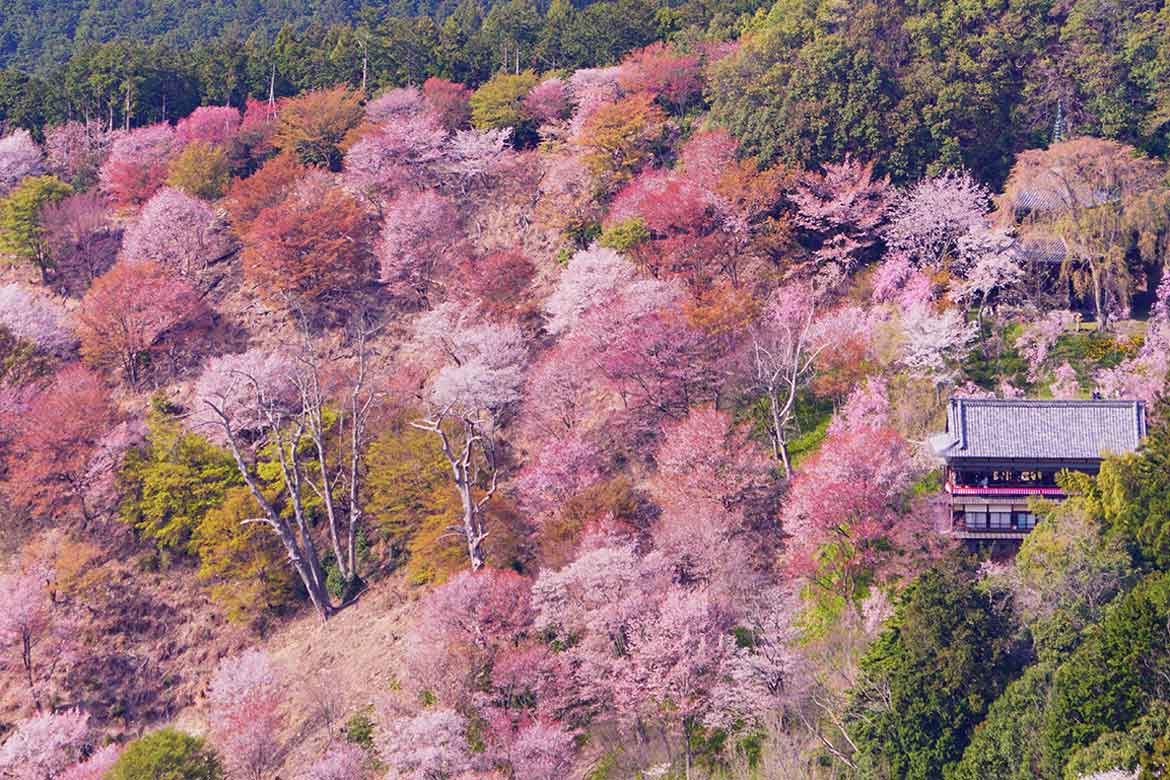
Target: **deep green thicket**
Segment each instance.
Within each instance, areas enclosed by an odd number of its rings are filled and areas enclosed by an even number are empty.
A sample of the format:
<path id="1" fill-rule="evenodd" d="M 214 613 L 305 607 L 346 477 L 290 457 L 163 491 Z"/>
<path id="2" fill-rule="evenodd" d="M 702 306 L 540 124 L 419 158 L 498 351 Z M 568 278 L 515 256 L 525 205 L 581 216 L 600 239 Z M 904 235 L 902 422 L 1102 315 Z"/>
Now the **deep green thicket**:
<path id="1" fill-rule="evenodd" d="M 874 161 L 897 179 L 913 179 L 927 171 L 963 165 L 991 183 L 1002 183 L 1016 151 L 1048 142 L 1060 117 L 1061 131 L 1119 139 L 1159 155 L 1167 150 L 1170 92 L 1165 87 L 1170 68 L 1170 8 L 1156 2 L 1113 3 L 1096 0 L 945 0 L 935 3 L 899 2 L 819 2 L 815 0 L 780 0 L 756 23 L 740 54 L 716 66 L 711 88 L 713 115 L 760 155 L 804 164 L 851 155 Z"/>
<path id="2" fill-rule="evenodd" d="M 405 0 L 375 9 L 335 0 L 162 2 L 90 3 L 82 13 L 64 0 L 46 3 L 21 0 L 0 24 L 0 96 L 0 123 L 36 129 L 74 116 L 135 125 L 182 116 L 199 104 L 242 104 L 246 96 L 265 97 L 272 77 L 277 96 L 344 82 L 375 90 L 438 76 L 477 86 L 501 68 L 542 71 L 606 65 L 657 39 L 698 52 L 702 42 L 738 40 L 738 49 L 712 65 L 707 97 L 713 118 L 737 135 L 747 153 L 807 166 L 852 155 L 875 163 L 899 181 L 960 164 L 994 186 L 1002 183 L 1016 151 L 1045 144 L 1055 133 L 1092 135 L 1125 141 L 1153 155 L 1166 155 L 1170 139 L 1170 6 L 1149 0 L 1126 3 L 1123 11 L 1107 0 L 945 0 L 935 3 L 817 0 L 713 0 L 608 0 L 575 6 L 564 0 L 418 0 Z"/>
<path id="3" fill-rule="evenodd" d="M 1002 580 L 993 577 L 984 584 L 972 563 L 948 562 L 921 575 L 909 589 L 886 631 L 862 659 L 862 678 L 853 693 L 853 739 L 859 750 L 854 758 L 862 776 L 958 780 L 979 778 L 1069 780 L 1116 768 L 1145 771 L 1141 778 L 1161 777 L 1170 750 L 1170 576 L 1165 540 L 1170 536 L 1170 460 L 1170 393 L 1152 411 L 1154 422 L 1145 449 L 1137 455 L 1106 459 L 1099 476 L 1070 475 L 1064 484 L 1075 496 L 1060 505 L 1038 506 L 1045 524 L 1025 541 L 1012 571 Z M 1019 676 L 1014 660 L 1034 658 Z M 1026 594 L 1013 604 L 1007 593 Z"/>
<path id="4" fill-rule="evenodd" d="M 1010 612 L 977 587 L 971 561 L 952 557 L 927 571 L 908 589 L 887 628 L 861 660 L 862 679 L 855 692 L 851 721 L 853 742 L 857 745 L 860 778 L 901 778 L 912 780 L 940 777 L 961 757 L 972 730 L 1018 670 L 1019 662 Z"/>

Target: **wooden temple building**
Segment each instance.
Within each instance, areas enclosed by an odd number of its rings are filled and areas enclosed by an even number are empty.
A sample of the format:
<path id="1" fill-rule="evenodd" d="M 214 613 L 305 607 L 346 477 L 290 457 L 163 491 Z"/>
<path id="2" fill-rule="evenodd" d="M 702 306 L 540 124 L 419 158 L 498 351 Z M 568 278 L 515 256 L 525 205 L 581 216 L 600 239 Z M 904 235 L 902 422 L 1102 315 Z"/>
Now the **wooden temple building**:
<path id="1" fill-rule="evenodd" d="M 948 404 L 946 430 L 930 437 L 931 449 L 945 462 L 945 515 L 943 531 L 974 544 L 983 541 L 1020 540 L 1034 527 L 1036 519 L 1028 508 L 1028 500 L 1035 495 L 1058 500 L 1065 495 L 1054 479 L 1062 469 L 1096 474 L 1105 455 L 1136 452 L 1146 434 L 1146 409 L 1141 401 L 1017 400 L 954 398 Z"/>

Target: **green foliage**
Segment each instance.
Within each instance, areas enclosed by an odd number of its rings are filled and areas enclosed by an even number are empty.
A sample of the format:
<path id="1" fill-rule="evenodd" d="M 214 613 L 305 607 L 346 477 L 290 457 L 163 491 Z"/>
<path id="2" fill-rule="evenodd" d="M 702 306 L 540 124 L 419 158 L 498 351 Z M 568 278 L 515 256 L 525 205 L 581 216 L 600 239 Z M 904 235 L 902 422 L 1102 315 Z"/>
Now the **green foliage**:
<path id="1" fill-rule="evenodd" d="M 1074 496 L 1061 503 L 1034 501 L 1032 506 L 1040 521 L 1022 544 L 1016 559 L 1016 573 L 1020 584 L 1030 595 L 1025 615 L 1034 639 L 1037 654 L 1042 658 L 1063 659 L 1079 642 L 1086 627 L 1098 621 L 1104 606 L 1119 592 L 1130 586 L 1136 578 L 1132 560 L 1124 545 L 1114 536 L 1107 536 L 1091 502 Z"/>
<path id="2" fill-rule="evenodd" d="M 788 447 L 789 455 L 795 467 L 807 457 L 816 451 L 827 435 L 828 427 L 831 423 L 834 409 L 831 399 L 814 397 L 805 395 L 798 399 L 794 419 L 798 433 L 789 440 Z"/>
<path id="3" fill-rule="evenodd" d="M 203 141 L 192 141 L 183 150 L 170 164 L 167 183 L 195 197 L 210 201 L 216 200 L 224 195 L 230 182 L 231 169 L 229 157 L 223 147 Z"/>
<path id="4" fill-rule="evenodd" d="M 977 723 L 1017 671 L 1012 618 L 977 586 L 974 562 L 956 556 L 943 560 L 921 575 L 905 592 L 887 629 L 861 659 L 861 679 L 853 693 L 849 716 L 849 730 L 858 749 L 856 758 L 861 778 L 893 777 L 918 780 L 943 777 L 959 761 Z"/>
<path id="5" fill-rule="evenodd" d="M 279 611 L 295 601 L 298 594 L 297 582 L 286 562 L 287 556 L 277 538 L 265 524 L 243 522 L 262 515 L 229 454 L 197 434 L 188 431 L 158 403 L 148 416 L 148 439 L 144 448 L 127 453 L 119 479 L 124 497 L 119 513 L 120 519 L 134 526 L 142 538 L 153 543 L 163 557 L 173 553 L 197 556 L 199 563 L 198 577 L 208 583 L 213 600 L 225 608 L 231 620 L 252 623 L 269 612 Z"/>
<path id="6" fill-rule="evenodd" d="M 161 550 L 195 552 L 194 534 L 205 515 L 222 504 L 225 496 L 231 488 L 243 483 L 230 455 L 198 435 L 185 430 L 179 421 L 157 408 L 148 413 L 148 441 L 143 449 L 132 451 L 126 456 L 120 477 L 124 498 L 119 511 L 120 518 L 134 527 L 143 538 L 152 542 Z"/>
<path id="7" fill-rule="evenodd" d="M 105 776 L 110 780 L 222 780 L 224 775 L 218 759 L 202 739 L 191 736 L 171 728 L 164 728 L 131 742 Z"/>
<path id="8" fill-rule="evenodd" d="M 899 180 L 948 167 L 967 167 L 995 185 L 1004 180 L 1016 151 L 1050 142 L 1059 98 L 1070 121 L 1067 135 L 1094 135 L 1134 142 L 1153 153 L 1166 149 L 1165 102 L 1157 82 L 1170 66 L 1170 52 L 1152 41 L 1165 39 L 1170 15 L 1152 5 L 1119 17 L 1091 0 L 1075 0 L 1054 14 L 1051 0 L 945 0 L 933 3 L 899 4 L 821 0 L 778 0 L 767 15 L 756 18 L 738 52 L 714 64 L 710 89 L 714 117 L 744 142 L 747 153 L 809 166 L 851 155 L 876 163 Z M 1076 76 L 1068 81 L 1071 93 L 1053 91 L 1044 74 L 1048 66 Z"/>
<path id="9" fill-rule="evenodd" d="M 539 77 L 532 70 L 517 74 L 513 74 L 502 72 L 495 75 L 472 94 L 470 101 L 473 124 L 479 129 L 519 128 L 529 121 L 522 100 L 539 81 Z"/>
<path id="10" fill-rule="evenodd" d="M 15 338 L 7 328 L 0 326 L 0 383 L 16 387 L 23 385 L 36 378 L 48 375 L 52 371 L 54 362 L 51 356 L 37 349 L 35 344 Z"/>
<path id="11" fill-rule="evenodd" d="M 52 262 L 44 228 L 41 224 L 41 211 L 45 206 L 59 201 L 73 192 L 71 187 L 53 176 L 26 177 L 0 203 L 0 254 L 6 254 L 16 259 L 34 263 L 41 272 L 43 278 L 47 280 Z"/>
<path id="12" fill-rule="evenodd" d="M 1057 365 L 1067 361 L 1070 365 L 1088 370 L 1114 367 L 1135 354 L 1140 348 L 1140 340 L 1117 340 L 1105 333 L 1093 332 L 1064 333 L 1050 351 L 1049 362 Z"/>
<path id="13" fill-rule="evenodd" d="M 1101 622 L 1057 671 L 1041 737 L 1043 742 L 1047 775 L 1057 778 L 1075 749 L 1088 745 L 1106 732 L 1125 729 L 1145 713 L 1164 676 L 1170 673 L 1170 657 L 1167 646 L 1167 621 L 1170 616 L 1170 574 L 1157 574 L 1149 577 L 1110 606 Z"/>
<path id="14" fill-rule="evenodd" d="M 571 240 L 577 248 L 584 248 L 590 245 L 593 241 L 601 236 L 602 232 L 602 228 L 600 224 L 595 221 L 589 221 L 587 222 L 575 222 L 568 227 L 565 231 L 565 237 Z M 570 249 L 570 258 L 572 253 Z"/>
<path id="15" fill-rule="evenodd" d="M 1156 422 L 1151 429 L 1142 453 L 1107 458 L 1093 486 L 1106 522 L 1114 534 L 1133 547 L 1139 562 L 1159 570 L 1170 570 L 1170 419 L 1166 415 L 1168 404 L 1165 398 L 1153 411 Z"/>
<path id="16" fill-rule="evenodd" d="M 1026 387 L 1028 383 L 1028 364 L 1015 347 L 1015 341 L 1023 330 L 1017 323 L 997 330 L 997 324 L 986 319 L 979 322 L 980 336 L 975 348 L 964 357 L 961 366 L 965 376 L 979 386 L 988 389 L 996 389 L 1003 380 L 1017 387 Z"/>
<path id="17" fill-rule="evenodd" d="M 619 252 L 627 252 L 650 239 L 650 234 L 642 217 L 636 216 L 627 219 L 608 229 L 604 230 L 598 240 L 599 244 Z"/>
<path id="18" fill-rule="evenodd" d="M 261 511 L 249 489 L 237 486 L 229 489 L 220 505 L 213 508 L 202 517 L 194 535 L 192 544 L 200 560 L 199 578 L 210 583 L 211 597 L 227 610 L 228 617 L 234 621 L 255 623 L 271 612 L 278 612 L 293 603 L 300 594 L 300 584 L 287 564 L 287 553 L 275 535 L 265 524 L 245 521 L 261 516 Z"/>
<path id="19" fill-rule="evenodd" d="M 374 735 L 375 725 L 369 709 L 362 709 L 352 714 L 344 726 L 344 730 L 346 741 L 368 750 L 372 750 L 374 745 Z"/>
<path id="20" fill-rule="evenodd" d="M 326 586 L 329 593 L 340 602 L 344 603 L 355 595 L 365 584 L 359 576 L 346 581 L 332 549 L 322 557 L 322 566 L 326 575 Z M 355 540 L 355 552 L 358 563 L 358 571 L 362 570 L 370 555 L 369 546 L 364 528 L 359 528 Z"/>
<path id="21" fill-rule="evenodd" d="M 1165 743 L 1170 731 L 1170 701 L 1154 701 L 1146 713 L 1124 732 L 1107 732 L 1090 744 L 1073 753 L 1065 767 L 1063 780 L 1076 780 L 1081 777 L 1118 768 L 1129 771 L 1135 770 L 1159 750 L 1159 742 Z"/>
<path id="22" fill-rule="evenodd" d="M 459 523 L 460 509 L 454 492 L 450 486 L 449 466 L 434 435 L 414 428 L 404 422 L 392 426 L 372 442 L 367 453 L 368 478 L 367 485 L 368 494 L 367 513 L 389 547 L 391 558 L 406 558 L 407 574 L 411 581 L 418 583 L 440 580 L 465 564 L 466 552 L 447 529 Z"/>
<path id="23" fill-rule="evenodd" d="M 1012 682 L 988 709 L 986 716 L 973 733 L 970 742 L 947 780 L 1034 780 L 1037 776 L 1041 756 L 1035 736 L 1042 725 L 1044 712 L 1052 677 L 1052 668 L 1043 664 L 1037 664 L 1028 668 L 1020 678 Z"/>

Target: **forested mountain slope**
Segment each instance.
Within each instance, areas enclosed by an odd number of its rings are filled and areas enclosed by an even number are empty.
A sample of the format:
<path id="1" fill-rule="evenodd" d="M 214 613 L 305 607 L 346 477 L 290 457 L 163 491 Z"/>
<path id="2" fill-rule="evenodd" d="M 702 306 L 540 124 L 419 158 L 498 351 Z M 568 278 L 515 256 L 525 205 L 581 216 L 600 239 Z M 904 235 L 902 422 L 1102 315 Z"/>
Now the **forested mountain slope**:
<path id="1" fill-rule="evenodd" d="M 486 10 L 463 2 L 444 21 L 394 16 L 174 46 L 119 41 L 70 51 L 67 65 L 0 77 L 0 708 L 0 776 L 26 780 L 646 780 L 916 780 L 1158 778 L 1170 771 L 1170 272 L 1170 182 L 1166 157 L 1167 8 L 1155 3 L 1019 0 L 923 4 L 780 0 L 771 8 L 608 0 L 579 9 L 512 2 Z M 1059 476 L 1067 501 L 1029 505 L 1039 520 L 1014 556 L 963 547 L 939 516 L 942 469 L 925 442 L 942 427 L 949 397 L 1141 400 L 1149 406 L 1149 435 L 1141 452 L 1105 457 L 1100 474 Z"/>

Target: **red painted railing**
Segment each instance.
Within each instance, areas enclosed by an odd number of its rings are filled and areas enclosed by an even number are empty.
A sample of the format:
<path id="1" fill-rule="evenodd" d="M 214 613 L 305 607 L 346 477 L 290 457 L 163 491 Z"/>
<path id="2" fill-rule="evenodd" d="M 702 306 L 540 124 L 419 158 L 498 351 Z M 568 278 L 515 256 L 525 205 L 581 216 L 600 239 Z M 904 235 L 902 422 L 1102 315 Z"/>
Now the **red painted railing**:
<path id="1" fill-rule="evenodd" d="M 1010 487 L 953 486 L 948 484 L 946 487 L 947 491 L 954 495 L 971 495 L 975 496 L 982 495 L 994 496 L 999 495 L 1033 495 L 1064 496 L 1065 492 L 1059 487 L 1028 486 Z"/>

